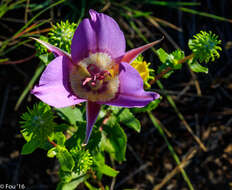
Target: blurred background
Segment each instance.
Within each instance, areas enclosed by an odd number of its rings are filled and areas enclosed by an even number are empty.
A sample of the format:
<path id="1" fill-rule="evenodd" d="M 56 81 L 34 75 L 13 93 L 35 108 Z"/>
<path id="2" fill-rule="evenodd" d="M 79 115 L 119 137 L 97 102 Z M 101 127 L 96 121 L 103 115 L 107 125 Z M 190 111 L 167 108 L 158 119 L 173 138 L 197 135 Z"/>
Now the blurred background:
<path id="1" fill-rule="evenodd" d="M 166 80 L 161 79 L 165 90 L 161 90 L 155 83 L 151 88 L 162 94 L 167 93 L 175 102 L 179 110 L 183 115 L 182 120 L 164 96 L 160 105 L 153 113 L 167 130 L 168 139 L 181 160 L 191 157 L 184 165 L 185 169 L 195 189 L 205 190 L 222 189 L 227 190 L 232 189 L 232 98 L 231 94 L 232 90 L 232 14 L 231 10 L 232 0 L 190 0 L 186 1 L 182 0 L 163 1 L 149 0 L 123 0 L 119 1 L 113 0 L 42 0 L 1 0 L 0 5 L 0 184 L 25 184 L 27 189 L 55 189 L 59 179 L 57 175 L 58 163 L 53 159 L 46 157 L 46 152 L 42 150 L 36 150 L 32 155 L 22 156 L 20 152 L 24 141 L 20 133 L 20 115 L 25 112 L 27 108 L 39 101 L 28 92 L 40 76 L 39 60 L 36 56 L 35 43 L 28 36 L 47 35 L 52 25 L 60 21 L 67 21 L 78 23 L 85 17 L 89 17 L 88 10 L 92 9 L 110 15 L 117 21 L 125 35 L 127 42 L 127 49 L 137 47 L 160 38 L 164 35 L 165 39 L 158 45 L 170 53 L 179 47 L 188 55 L 188 40 L 201 30 L 210 31 L 218 35 L 222 42 L 221 46 L 223 50 L 220 58 L 214 64 L 208 64 L 210 74 L 192 74 L 186 66 Z M 120 172 L 116 179 L 114 189 L 154 189 L 183 190 L 188 189 L 186 183 L 176 168 L 176 164 L 168 150 L 167 145 L 156 129 L 152 127 L 147 115 L 136 115 L 142 125 L 142 129 L 139 134 L 127 128 L 128 144 L 126 157 L 127 161 L 115 166 Z M 143 54 L 146 61 L 151 62 L 151 67 L 155 69 L 159 61 L 153 50 L 149 50 Z M 196 142 L 191 134 L 185 129 L 187 123 L 208 149 L 204 152 Z M 112 184 L 111 180 L 106 177 L 102 179 L 104 184 Z M 164 177 L 171 177 L 166 182 Z M 79 185 L 78 189 L 85 189 Z"/>

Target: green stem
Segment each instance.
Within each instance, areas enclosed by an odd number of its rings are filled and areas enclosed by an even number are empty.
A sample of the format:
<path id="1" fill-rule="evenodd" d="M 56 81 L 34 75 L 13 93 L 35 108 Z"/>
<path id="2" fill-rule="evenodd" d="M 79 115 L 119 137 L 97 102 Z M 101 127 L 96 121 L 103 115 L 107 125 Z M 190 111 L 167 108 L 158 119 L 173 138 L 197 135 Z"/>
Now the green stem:
<path id="1" fill-rule="evenodd" d="M 147 113 L 153 124 L 157 129 L 165 141 L 166 145 L 167 143 L 168 148 L 177 164 L 179 165 L 181 163 L 179 158 L 177 154 L 175 153 L 174 149 L 170 143 L 169 142 L 163 130 L 158 121 L 155 117 L 150 111 L 147 111 Z M 182 175 L 188 186 L 190 190 L 194 190 L 193 186 L 184 169 L 180 167 L 180 170 Z"/>
<path id="2" fill-rule="evenodd" d="M 21 103 L 28 93 L 33 86 L 35 82 L 42 72 L 44 70 L 45 66 L 44 64 L 39 64 L 41 65 L 37 68 L 33 77 L 22 93 L 19 98 L 16 104 L 14 109 L 17 110 L 18 110 L 19 107 Z"/>
<path id="3" fill-rule="evenodd" d="M 172 106 L 178 117 L 182 122 L 188 131 L 193 137 L 196 142 L 198 143 L 202 150 L 206 152 L 207 150 L 207 149 L 203 143 L 198 136 L 196 136 L 187 122 L 181 112 L 180 112 L 172 98 L 168 94 L 164 92 L 165 95 L 170 105 Z M 158 81 L 160 80 L 156 81 L 156 83 L 159 87 L 160 89 L 164 91 L 164 87 L 160 81 Z"/>

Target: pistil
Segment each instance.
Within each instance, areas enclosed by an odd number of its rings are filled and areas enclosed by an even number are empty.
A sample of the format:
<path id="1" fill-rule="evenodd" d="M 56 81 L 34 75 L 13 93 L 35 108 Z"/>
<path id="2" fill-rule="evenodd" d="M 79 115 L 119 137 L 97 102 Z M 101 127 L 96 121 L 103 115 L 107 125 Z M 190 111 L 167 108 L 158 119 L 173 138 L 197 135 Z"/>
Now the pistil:
<path id="1" fill-rule="evenodd" d="M 111 76 L 110 72 L 108 71 L 104 71 L 106 70 L 100 71 L 100 70 L 96 65 L 90 64 L 87 68 L 88 71 L 91 76 L 92 77 L 86 77 L 84 80 L 82 84 L 82 86 L 84 86 L 89 83 L 90 83 L 92 87 L 96 87 L 97 81 L 104 81 L 104 80 L 107 75 L 110 76 Z"/>

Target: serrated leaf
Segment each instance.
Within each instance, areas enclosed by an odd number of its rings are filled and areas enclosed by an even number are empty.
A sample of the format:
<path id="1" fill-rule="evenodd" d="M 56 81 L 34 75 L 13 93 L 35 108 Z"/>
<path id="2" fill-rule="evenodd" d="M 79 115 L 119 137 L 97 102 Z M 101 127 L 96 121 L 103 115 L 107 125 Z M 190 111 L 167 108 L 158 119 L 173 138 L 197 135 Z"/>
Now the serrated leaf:
<path id="1" fill-rule="evenodd" d="M 69 152 L 65 147 L 62 147 L 58 145 L 56 146 L 57 148 L 57 154 L 56 156 L 59 161 L 61 169 L 64 171 L 72 171 L 73 167 L 74 169 L 75 164 L 74 160 L 72 156 Z"/>
<path id="2" fill-rule="evenodd" d="M 135 118 L 135 116 L 130 111 L 128 108 L 124 108 L 122 112 L 118 115 L 119 121 L 120 122 L 127 126 L 128 127 L 129 127 L 133 129 L 138 132 L 140 132 L 141 128 L 141 126 L 139 120 Z"/>
<path id="3" fill-rule="evenodd" d="M 189 62 L 189 65 L 192 71 L 197 72 L 207 73 L 206 74 L 208 73 L 208 68 L 205 67 L 201 65 L 196 61 L 191 61 L 193 62 Z"/>
<path id="4" fill-rule="evenodd" d="M 74 108 L 70 106 L 70 107 L 61 108 L 57 108 L 58 114 L 59 116 L 60 114 L 61 118 L 68 122 L 72 125 L 76 125 L 76 122 L 79 121 L 84 121 L 83 118 L 83 116 L 81 110 L 79 108 L 75 107 Z"/>

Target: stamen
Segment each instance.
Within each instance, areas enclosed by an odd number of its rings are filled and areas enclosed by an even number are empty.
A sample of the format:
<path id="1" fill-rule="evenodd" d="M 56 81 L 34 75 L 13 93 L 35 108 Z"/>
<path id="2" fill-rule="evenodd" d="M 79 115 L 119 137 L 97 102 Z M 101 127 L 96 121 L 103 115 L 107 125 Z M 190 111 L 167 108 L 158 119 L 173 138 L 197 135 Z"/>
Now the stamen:
<path id="1" fill-rule="evenodd" d="M 104 53 L 97 53 L 93 54 L 79 62 L 80 67 L 74 67 L 70 75 L 71 82 L 71 86 L 74 92 L 79 97 L 87 99 L 94 102 L 101 101 L 107 101 L 113 99 L 116 95 L 119 85 L 118 73 L 119 69 L 119 64 L 115 64 L 111 57 Z"/>
<path id="2" fill-rule="evenodd" d="M 85 77 L 84 83 L 83 81 L 82 86 L 84 86 L 93 79 L 91 77 L 87 77 L 86 79 Z"/>

